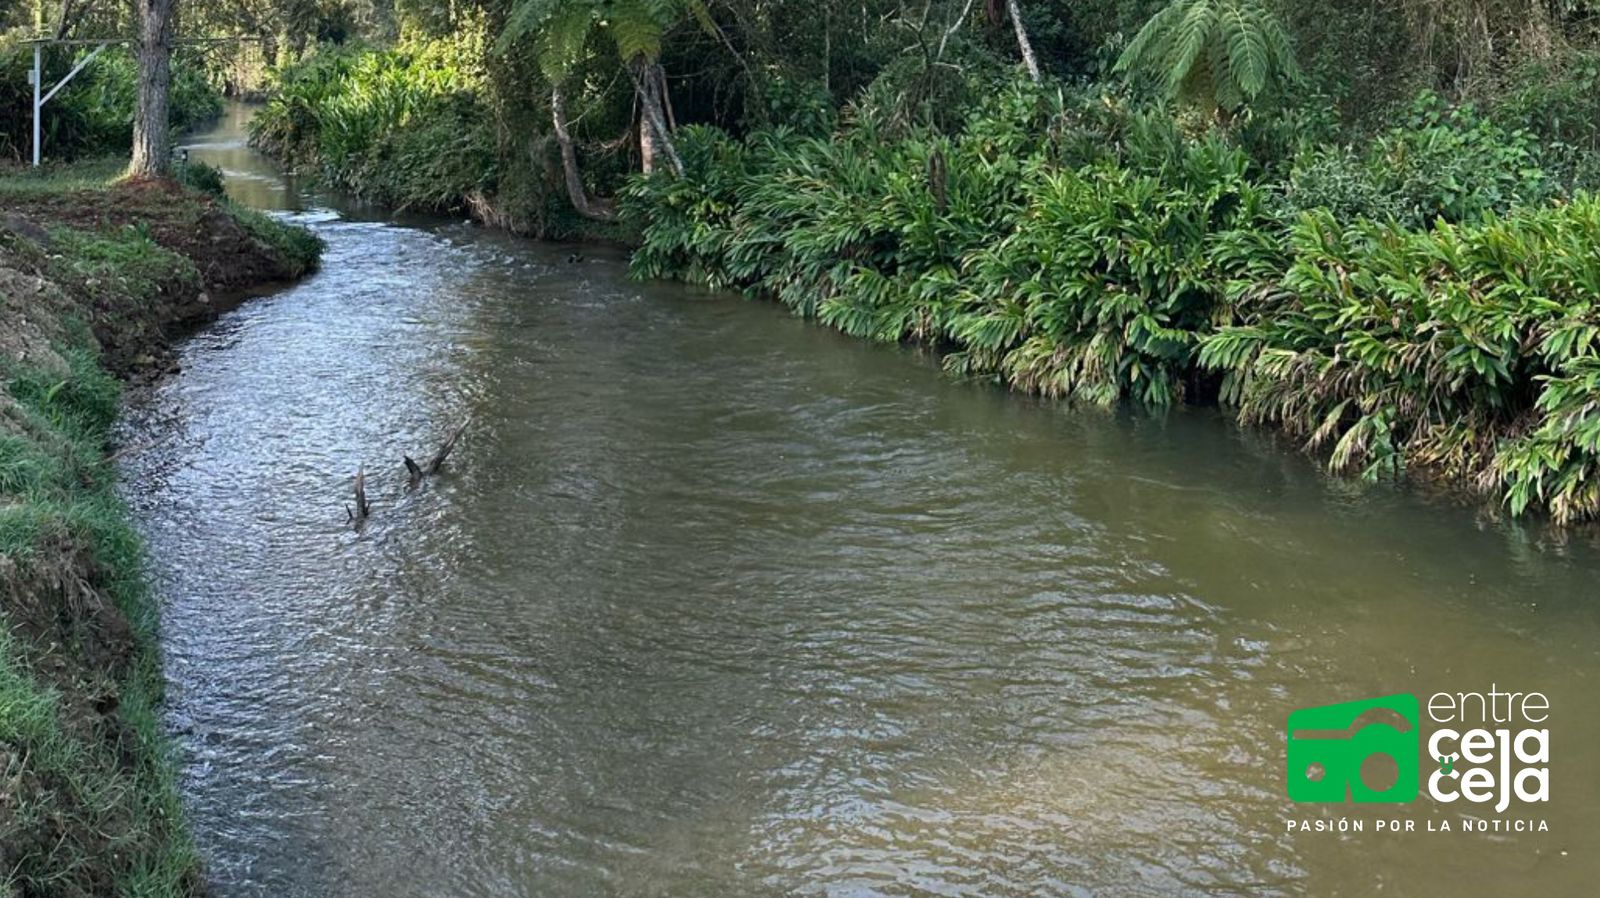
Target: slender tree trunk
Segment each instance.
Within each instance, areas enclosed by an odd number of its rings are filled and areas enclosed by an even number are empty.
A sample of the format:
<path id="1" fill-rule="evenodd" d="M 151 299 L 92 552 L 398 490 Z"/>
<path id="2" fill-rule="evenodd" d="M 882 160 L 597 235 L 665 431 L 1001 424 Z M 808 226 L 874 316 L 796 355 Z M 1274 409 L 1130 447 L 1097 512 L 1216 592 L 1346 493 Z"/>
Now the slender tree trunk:
<path id="1" fill-rule="evenodd" d="M 1013 24 L 1020 51 L 1028 71 L 1033 81 L 1037 83 L 1042 81 L 1041 71 L 1024 24 L 1020 7 L 1020 0 L 1006 0 L 1008 14 Z"/>
<path id="2" fill-rule="evenodd" d="M 644 98 L 640 95 L 638 105 L 641 109 L 638 125 L 638 138 L 641 168 L 642 172 L 647 175 L 652 174 L 656 168 L 657 148 L 654 130 L 649 123 L 648 117 L 643 114 Z"/>
<path id="3" fill-rule="evenodd" d="M 175 0 L 136 0 L 139 20 L 139 35 L 137 43 L 137 104 L 133 127 L 132 157 L 128 173 L 130 178 L 160 178 L 169 176 L 171 169 L 169 119 L 169 106 L 173 21 Z"/>
<path id="4" fill-rule="evenodd" d="M 665 76 L 664 68 L 659 65 L 654 66 L 659 88 L 659 92 L 665 112 L 667 125 L 671 133 L 676 133 L 678 129 L 678 124 L 671 99 L 669 86 Z"/>
<path id="5" fill-rule="evenodd" d="M 656 72 L 660 65 L 638 58 L 629 67 L 639 97 L 643 120 L 641 127 L 641 151 L 643 155 L 644 133 L 651 131 L 652 152 L 659 152 L 665 155 L 674 173 L 681 177 L 684 172 L 684 167 L 673 143 L 664 115 L 660 88 L 665 76 Z"/>
<path id="6" fill-rule="evenodd" d="M 583 217 L 601 221 L 611 221 L 615 219 L 614 213 L 589 197 L 579 172 L 575 148 L 567 126 L 564 92 L 561 85 L 557 84 L 552 89 L 551 105 L 554 131 L 561 153 L 565 184 L 572 206 Z"/>
<path id="7" fill-rule="evenodd" d="M 1555 41 L 1555 33 L 1549 9 L 1544 0 L 1529 0 L 1529 7 L 1523 42 L 1528 53 L 1537 59 L 1544 60 L 1551 58 Z"/>

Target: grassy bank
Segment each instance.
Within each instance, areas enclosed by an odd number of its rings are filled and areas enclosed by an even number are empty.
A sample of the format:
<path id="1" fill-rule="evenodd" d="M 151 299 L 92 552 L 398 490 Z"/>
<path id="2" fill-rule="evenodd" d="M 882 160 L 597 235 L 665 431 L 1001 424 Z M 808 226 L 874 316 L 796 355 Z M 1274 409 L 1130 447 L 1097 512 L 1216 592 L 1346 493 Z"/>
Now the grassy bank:
<path id="1" fill-rule="evenodd" d="M 710 127 L 685 129 L 680 140 L 687 176 L 637 179 L 623 206 L 645 237 L 633 260 L 635 274 L 747 290 L 862 338 L 933 344 L 952 372 L 1086 405 L 1161 408 L 1181 402 L 1219 403 L 1244 425 L 1271 425 L 1327 459 L 1331 470 L 1371 478 L 1420 474 L 1484 494 L 1514 515 L 1541 510 L 1562 524 L 1600 518 L 1600 256 L 1600 205 L 1576 174 L 1524 131 L 1424 97 L 1409 124 L 1350 146 L 1327 146 L 1270 162 L 1253 153 L 1249 128 L 1186 134 L 1168 113 L 1130 109 L 1111 94 L 1050 95 L 1021 85 L 994 98 L 953 135 L 915 134 L 892 140 L 861 126 L 810 138 L 787 131 L 757 131 L 740 140 Z"/>
<path id="2" fill-rule="evenodd" d="M 212 293 L 297 276 L 315 266 L 319 245 L 311 235 L 231 207 L 214 197 L 179 186 L 109 184 L 110 165 L 0 176 L 0 474 L 0 896 L 193 895 L 202 890 L 198 864 L 180 812 L 158 708 L 163 685 L 157 645 L 158 606 L 145 580 L 141 545 L 116 494 L 107 441 L 119 407 L 119 378 L 161 371 L 173 330 L 209 314 Z"/>

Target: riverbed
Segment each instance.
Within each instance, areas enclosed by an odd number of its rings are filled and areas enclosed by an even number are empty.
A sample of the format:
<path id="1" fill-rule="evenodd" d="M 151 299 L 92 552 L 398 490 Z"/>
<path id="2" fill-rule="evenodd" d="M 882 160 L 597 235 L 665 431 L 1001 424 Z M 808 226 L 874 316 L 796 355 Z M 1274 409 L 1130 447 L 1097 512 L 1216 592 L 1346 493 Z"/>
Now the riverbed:
<path id="1" fill-rule="evenodd" d="M 162 597 L 169 723 L 179 751 L 184 801 L 218 896 L 787 895 L 1581 895 L 1600 880 L 1600 555 L 1585 535 L 1563 542 L 1445 495 L 1331 479 L 1291 447 L 1196 408 L 1159 416 L 1086 412 L 944 377 L 926 353 L 859 343 L 756 300 L 628 279 L 620 252 L 526 241 L 456 221 L 386 216 L 304 190 L 243 146 L 241 108 L 188 142 L 192 156 L 222 166 L 235 198 L 306 221 L 329 243 L 321 274 L 230 311 L 180 345 L 182 371 L 128 405 L 123 489 L 147 538 Z M 1285 718 L 1294 709 L 1395 693 L 1487 692 L 1493 687 L 1548 696 L 1551 800 L 1512 804 L 1296 805 L 1285 796 Z M 440 476 L 408 491 L 402 456 L 425 457 L 462 421 L 467 428 Z M 360 529 L 346 519 L 358 468 L 375 508 Z M 1478 820 L 1543 820 L 1545 831 L 1459 832 Z M 1378 819 L 1412 820 L 1414 832 L 1375 833 Z M 1295 821 L 1328 821 L 1332 831 L 1289 832 Z"/>

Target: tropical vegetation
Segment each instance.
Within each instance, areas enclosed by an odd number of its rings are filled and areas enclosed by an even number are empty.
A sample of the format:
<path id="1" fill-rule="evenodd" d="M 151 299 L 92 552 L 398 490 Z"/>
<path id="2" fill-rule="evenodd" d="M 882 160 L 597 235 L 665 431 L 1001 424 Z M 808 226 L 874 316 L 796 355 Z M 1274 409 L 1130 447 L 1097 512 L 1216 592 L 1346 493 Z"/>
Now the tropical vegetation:
<path id="1" fill-rule="evenodd" d="M 1080 404 L 1161 409 L 1183 402 L 1217 404 L 1247 426 L 1272 426 L 1324 458 L 1332 470 L 1368 477 L 1437 477 L 1490 496 L 1510 514 L 1539 510 L 1564 523 L 1598 516 L 1590 419 L 1589 216 L 1600 156 L 1600 55 L 1587 2 L 1495 0 L 1471 15 L 1443 0 L 1386 4 L 1273 0 L 755 4 L 745 0 L 588 3 L 479 0 L 441 12 L 397 6 L 391 33 L 317 47 L 275 72 L 269 101 L 254 126 L 257 144 L 342 189 L 398 206 L 467 211 L 489 223 L 544 236 L 598 235 L 635 241 L 634 271 L 770 296 L 823 323 L 871 340 L 922 342 L 939 350 L 949 371 Z"/>

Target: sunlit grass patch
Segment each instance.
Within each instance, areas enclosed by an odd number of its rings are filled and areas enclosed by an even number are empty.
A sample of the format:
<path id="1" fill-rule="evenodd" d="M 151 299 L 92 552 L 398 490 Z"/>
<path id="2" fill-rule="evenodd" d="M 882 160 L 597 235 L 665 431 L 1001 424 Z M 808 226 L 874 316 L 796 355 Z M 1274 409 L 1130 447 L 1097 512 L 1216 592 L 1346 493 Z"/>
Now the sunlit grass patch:
<path id="1" fill-rule="evenodd" d="M 0 165 L 0 196 L 19 197 L 83 190 L 102 190 L 110 187 L 123 176 L 128 164 L 126 157 L 103 157 L 69 163 L 50 163 L 37 168 L 19 164 Z"/>

